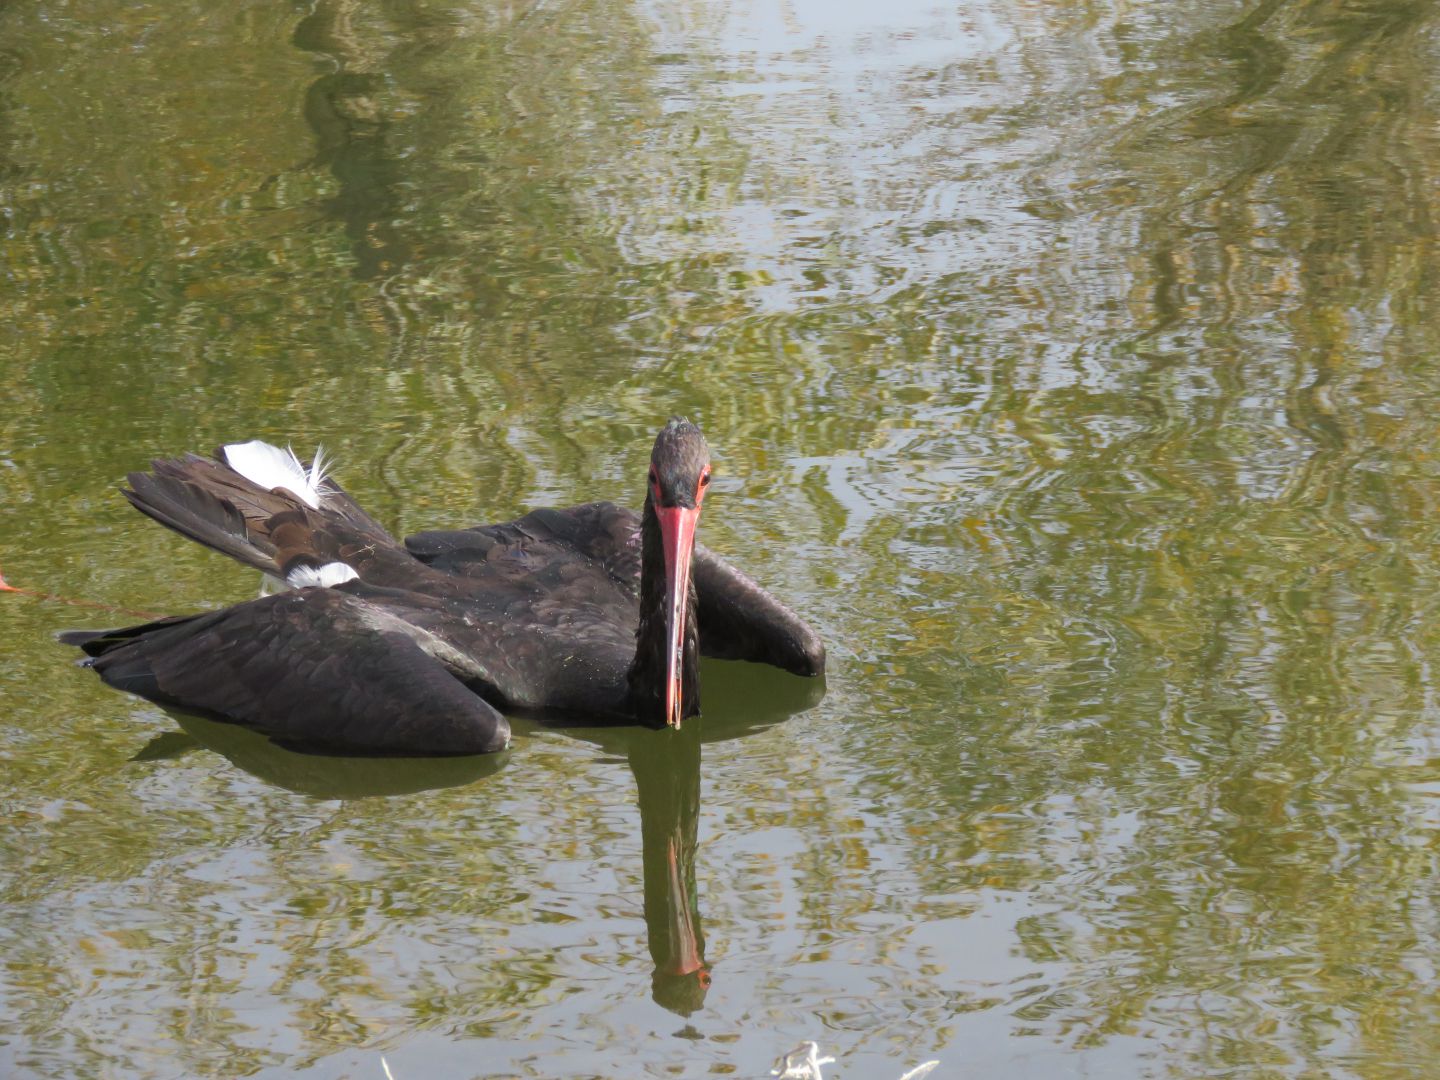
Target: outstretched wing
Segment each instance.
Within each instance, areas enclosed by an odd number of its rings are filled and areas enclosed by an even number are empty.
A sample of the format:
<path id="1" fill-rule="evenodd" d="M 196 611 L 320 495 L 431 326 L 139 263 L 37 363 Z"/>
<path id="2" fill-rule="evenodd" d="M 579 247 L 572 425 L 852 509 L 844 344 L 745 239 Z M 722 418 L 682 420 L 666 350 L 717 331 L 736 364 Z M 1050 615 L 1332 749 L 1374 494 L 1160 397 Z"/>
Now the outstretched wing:
<path id="1" fill-rule="evenodd" d="M 580 556 L 638 599 L 640 568 L 640 514 L 607 502 L 560 509 L 538 510 L 514 522 L 462 530 L 435 530 L 406 538 L 405 545 L 414 557 L 438 570 L 465 577 L 488 577 L 518 582 Z M 825 648 L 819 637 L 802 619 L 743 572 L 702 545 L 695 546 L 694 567 L 702 655 L 767 663 L 799 675 L 816 675 L 824 670 Z"/>
<path id="2" fill-rule="evenodd" d="M 254 727 L 281 744 L 299 749 L 370 755 L 430 755 L 482 753 L 503 749 L 510 742 L 508 721 L 452 674 L 461 661 L 430 635 L 354 595 L 335 589 L 311 588 L 250 601 L 217 612 L 165 620 L 99 635 L 82 632 L 62 637 L 93 657 L 88 662 L 109 685 L 162 704 Z"/>
<path id="3" fill-rule="evenodd" d="M 702 545 L 696 545 L 693 568 L 698 602 L 697 620 L 700 628 L 702 655 L 723 659 L 739 659 L 769 664 L 798 675 L 813 676 L 824 672 L 825 648 L 817 633 L 799 616 L 744 573 Z"/>

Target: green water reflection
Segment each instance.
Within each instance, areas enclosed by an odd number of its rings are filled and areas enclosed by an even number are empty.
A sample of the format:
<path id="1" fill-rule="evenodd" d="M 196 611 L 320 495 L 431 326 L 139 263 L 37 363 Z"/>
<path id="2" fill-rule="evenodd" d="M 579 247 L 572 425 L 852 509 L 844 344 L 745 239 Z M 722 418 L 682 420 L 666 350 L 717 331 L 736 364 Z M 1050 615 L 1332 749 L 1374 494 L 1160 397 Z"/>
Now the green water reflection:
<path id="1" fill-rule="evenodd" d="M 133 514 L 113 486 L 149 459 L 252 435 L 334 450 L 345 487 L 395 531 L 507 518 L 540 503 L 638 500 L 656 421 L 684 412 L 705 426 L 718 469 L 702 539 L 760 576 L 822 629 L 832 660 L 823 701 L 788 701 L 784 678 L 733 664 L 706 668 L 707 741 L 697 769 L 635 772 L 637 745 L 530 727 L 506 760 L 365 778 L 263 752 L 234 731 L 194 731 L 74 670 L 51 634 L 106 617 L 57 603 L 0 597 L 0 1072 L 24 1076 L 379 1076 L 467 1076 L 764 1075 L 779 1052 L 813 1037 L 854 1076 L 889 1076 L 932 1056 L 952 1075 L 1415 1076 L 1440 1057 L 1440 725 L 1437 196 L 1440 159 L 1440 24 L 1432 3 L 850 4 L 329 2 L 141 5 L 35 0 L 0 8 L 0 569 L 16 583 L 141 610 L 189 611 L 254 595 L 254 579 Z M 692 894 L 714 985 L 675 1016 L 656 986 L 647 814 L 659 805 L 695 841 Z"/>

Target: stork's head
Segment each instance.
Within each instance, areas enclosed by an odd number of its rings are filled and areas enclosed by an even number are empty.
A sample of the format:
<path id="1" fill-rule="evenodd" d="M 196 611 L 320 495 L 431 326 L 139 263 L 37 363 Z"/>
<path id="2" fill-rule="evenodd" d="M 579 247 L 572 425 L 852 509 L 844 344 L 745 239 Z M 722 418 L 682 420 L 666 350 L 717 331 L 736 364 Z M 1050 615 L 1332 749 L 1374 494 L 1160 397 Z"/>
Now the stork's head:
<path id="1" fill-rule="evenodd" d="M 661 532 L 665 580 L 665 665 L 664 724 L 678 729 L 685 714 L 682 680 L 682 662 L 695 533 L 703 501 L 711 479 L 709 448 L 698 427 L 684 419 L 672 419 L 657 435 L 649 464 L 647 505 L 653 508 Z"/>

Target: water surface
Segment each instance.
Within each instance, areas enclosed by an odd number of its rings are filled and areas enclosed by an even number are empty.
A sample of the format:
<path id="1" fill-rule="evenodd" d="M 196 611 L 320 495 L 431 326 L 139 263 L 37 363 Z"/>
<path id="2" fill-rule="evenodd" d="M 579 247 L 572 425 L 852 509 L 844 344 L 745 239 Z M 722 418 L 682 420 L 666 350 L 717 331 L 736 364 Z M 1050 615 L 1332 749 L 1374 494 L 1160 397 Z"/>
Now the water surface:
<path id="1" fill-rule="evenodd" d="M 949 1076 L 1424 1076 L 1440 1054 L 1440 701 L 1436 190 L 1440 190 L 1440 23 L 1430 3 L 953 4 L 820 2 L 187 3 L 34 0 L 0 7 L 0 568 L 15 583 L 141 611 L 189 612 L 253 596 L 255 577 L 131 512 L 114 486 L 151 458 L 255 436 L 332 450 L 344 485 L 396 533 L 512 517 L 537 504 L 640 499 L 650 436 L 674 412 L 706 428 L 718 470 L 701 535 L 805 612 L 831 646 L 825 687 L 732 663 L 706 666 L 706 713 L 666 776 L 652 735 L 520 728 L 513 751 L 485 761 L 367 765 L 288 755 L 234 729 L 180 721 L 73 668 L 54 631 L 129 617 L 11 596 L 0 602 L 0 1071 L 24 1077 L 379 1077 L 463 1076 L 759 1076 L 803 1037 L 841 1059 L 833 1076 L 887 1078 L 929 1057 Z M 710 986 L 661 986 L 653 844 L 669 828 L 695 837 L 687 917 L 698 918 Z"/>

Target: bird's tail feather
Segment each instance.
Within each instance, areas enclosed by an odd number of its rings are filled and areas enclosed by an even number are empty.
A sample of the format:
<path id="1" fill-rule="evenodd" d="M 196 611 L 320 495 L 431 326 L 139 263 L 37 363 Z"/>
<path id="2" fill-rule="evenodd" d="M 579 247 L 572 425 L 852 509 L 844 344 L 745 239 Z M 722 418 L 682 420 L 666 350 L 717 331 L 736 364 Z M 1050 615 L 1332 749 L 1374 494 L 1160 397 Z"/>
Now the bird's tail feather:
<path id="1" fill-rule="evenodd" d="M 132 473 L 123 494 L 137 509 L 176 532 L 259 570 L 282 576 L 297 565 L 320 565 L 335 560 L 342 548 L 367 551 L 400 549 L 400 545 L 339 486 L 321 475 L 319 461 L 308 470 L 292 455 L 265 444 L 249 443 L 223 447 L 212 460 L 191 454 L 175 459 L 157 459 L 150 473 Z M 257 458 L 270 467 L 256 471 Z"/>
<path id="2" fill-rule="evenodd" d="M 183 459 L 154 461 L 154 473 L 131 473 L 128 478 L 131 487 L 121 491 L 136 509 L 176 532 L 259 570 L 275 573 L 278 569 L 274 563 L 275 547 L 270 541 L 263 522 L 282 508 L 280 497 L 263 498 L 258 488 L 252 492 L 229 481 L 212 462 L 193 456 Z M 240 505 L 252 510 L 252 516 L 247 517 Z M 242 500 L 235 495 L 251 496 Z M 244 479 L 232 473 L 236 481 Z"/>

